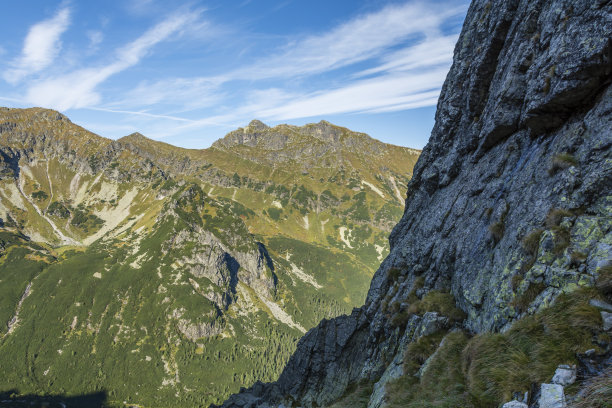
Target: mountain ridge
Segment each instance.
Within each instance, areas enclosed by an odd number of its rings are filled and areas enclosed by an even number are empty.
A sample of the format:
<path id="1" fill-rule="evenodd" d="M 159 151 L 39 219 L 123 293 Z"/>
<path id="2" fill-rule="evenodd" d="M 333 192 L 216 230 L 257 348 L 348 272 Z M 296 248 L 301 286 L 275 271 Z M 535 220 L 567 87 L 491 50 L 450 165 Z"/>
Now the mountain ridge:
<path id="1" fill-rule="evenodd" d="M 277 377 L 299 337 L 322 318 L 338 315 L 361 303 L 375 266 L 388 250 L 387 235 L 404 208 L 397 197 L 408 182 L 417 155 L 379 143 L 399 160 L 356 154 L 349 148 L 338 149 L 343 161 L 326 167 L 327 156 L 311 161 L 307 169 L 290 161 L 259 160 L 262 149 L 240 146 L 229 149 L 183 149 L 133 133 L 116 141 L 100 137 L 76 125 L 56 111 L 36 109 L 0 109 L 0 320 L 10 324 L 0 327 L 0 387 L 24 394 L 90 393 L 105 387 L 111 407 L 126 401 L 153 406 L 204 405 L 220 402 L 242 384 Z M 35 354 L 36 359 L 13 359 L 9 356 Z M 147 374 L 142 376 L 129 375 L 134 370 Z M 204 380 L 206 389 L 196 386 Z"/>

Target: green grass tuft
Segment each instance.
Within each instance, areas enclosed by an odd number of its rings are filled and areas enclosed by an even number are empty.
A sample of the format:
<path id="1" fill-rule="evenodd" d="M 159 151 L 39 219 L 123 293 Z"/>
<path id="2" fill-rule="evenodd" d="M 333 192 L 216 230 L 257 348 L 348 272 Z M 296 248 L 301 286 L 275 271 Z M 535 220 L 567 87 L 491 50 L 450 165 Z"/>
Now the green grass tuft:
<path id="1" fill-rule="evenodd" d="M 559 226 L 563 219 L 567 217 L 573 217 L 574 214 L 570 211 L 565 209 L 557 208 L 553 208 L 548 212 L 546 219 L 546 224 L 547 228 L 551 229 Z"/>
<path id="2" fill-rule="evenodd" d="M 578 166 L 578 162 L 576 158 L 572 155 L 568 153 L 561 153 L 554 156 L 552 160 L 551 165 L 549 169 L 549 175 L 555 175 L 559 170 L 564 170 L 570 167 L 574 167 Z"/>
<path id="3" fill-rule="evenodd" d="M 505 225 L 503 221 L 499 221 L 489 225 L 488 229 L 493 239 L 496 244 L 501 240 L 504 234 L 505 229 Z"/>
<path id="4" fill-rule="evenodd" d="M 608 297 L 612 296 L 612 263 L 609 264 L 598 269 L 598 276 L 596 282 L 596 286 L 604 295 Z"/>
<path id="5" fill-rule="evenodd" d="M 455 300 L 452 294 L 439 291 L 430 291 L 419 301 L 413 303 L 408 307 L 407 312 L 409 314 L 416 314 L 421 315 L 427 312 L 436 312 L 447 317 L 452 321 L 458 322 L 464 320 L 466 316 L 464 312 L 456 306 Z"/>
<path id="6" fill-rule="evenodd" d="M 590 299 L 601 296 L 593 289 L 581 289 L 570 294 L 561 294 L 551 307 L 517 322 L 505 333 L 483 333 L 471 338 L 461 332 L 454 332 L 447 335 L 438 348 L 436 344 L 443 337 L 442 332 L 427 336 L 408 346 L 405 356 L 405 375 L 387 385 L 390 407 L 466 407 L 481 408 L 497 406 L 512 399 L 512 393 L 528 391 L 532 384 L 549 381 L 558 364 L 576 364 L 576 353 L 592 348 L 600 348 L 593 342 L 602 332 L 600 311 L 588 304 Z M 602 401 L 609 396 L 609 380 L 604 380 L 593 386 L 593 396 L 587 394 L 584 404 L 588 401 Z M 414 376 L 431 355 L 420 379 Z M 578 407 L 594 407 L 599 405 L 580 405 Z"/>
<path id="7" fill-rule="evenodd" d="M 536 256 L 539 248 L 539 243 L 544 230 L 540 229 L 536 229 L 525 236 L 521 241 L 521 245 L 525 252 L 534 258 Z"/>

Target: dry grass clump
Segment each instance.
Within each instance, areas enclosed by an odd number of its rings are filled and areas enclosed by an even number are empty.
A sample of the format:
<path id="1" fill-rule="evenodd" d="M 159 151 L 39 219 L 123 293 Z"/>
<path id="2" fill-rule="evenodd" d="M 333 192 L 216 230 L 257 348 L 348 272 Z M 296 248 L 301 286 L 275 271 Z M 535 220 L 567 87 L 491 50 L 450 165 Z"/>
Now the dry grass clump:
<path id="1" fill-rule="evenodd" d="M 533 257 L 536 257 L 539 247 L 540 240 L 543 233 L 543 229 L 536 229 L 525 236 L 521 241 L 521 246 L 526 253 Z"/>
<path id="2" fill-rule="evenodd" d="M 566 248 L 569 246 L 571 238 L 570 233 L 566 228 L 560 227 L 553 227 L 553 253 L 557 255 L 562 255 Z"/>
<path id="3" fill-rule="evenodd" d="M 371 394 L 373 389 L 373 384 L 367 381 L 360 381 L 349 386 L 341 398 L 330 406 L 330 408 L 352 408 L 362 406 L 367 406 Z"/>
<path id="4" fill-rule="evenodd" d="M 489 225 L 488 229 L 493 239 L 496 244 L 501 240 L 504 234 L 505 229 L 505 225 L 503 221 L 499 221 Z"/>
<path id="5" fill-rule="evenodd" d="M 412 408 L 439 407 L 475 407 L 466 391 L 465 379 L 461 369 L 461 353 L 468 341 L 468 336 L 462 332 L 445 333 L 440 332 L 422 338 L 418 341 L 408 346 L 405 355 L 405 375 L 387 385 L 388 405 L 392 407 L 408 407 Z M 415 376 L 423 364 L 431 356 L 427 368 L 420 379 Z"/>
<path id="6" fill-rule="evenodd" d="M 456 305 L 454 296 L 450 293 L 438 291 L 430 291 L 420 300 L 411 304 L 407 309 L 407 313 L 421 315 L 427 312 L 436 312 L 440 315 L 448 317 L 451 321 L 459 322 L 465 319 L 466 317 L 465 313 L 460 309 Z"/>
<path id="7" fill-rule="evenodd" d="M 531 384 L 548 381 L 559 364 L 575 364 L 575 353 L 592 348 L 593 333 L 601 329 L 601 317 L 598 310 L 588 304 L 588 300 L 597 295 L 591 290 L 583 290 L 567 295 L 561 295 L 553 306 L 536 315 L 527 317 L 518 322 L 505 334 L 484 334 L 476 336 L 468 345 L 464 351 L 464 367 L 470 389 L 482 401 L 494 406 L 501 402 L 510 400 L 513 392 L 528 390 Z"/>
<path id="8" fill-rule="evenodd" d="M 570 211 L 565 209 L 557 208 L 553 208 L 548 213 L 545 221 L 547 228 L 551 229 L 559 226 L 563 219 L 567 217 L 572 217 L 574 214 Z"/>
<path id="9" fill-rule="evenodd" d="M 605 373 L 589 381 L 586 386 L 576 400 L 569 404 L 570 408 L 612 408 L 612 368 L 609 368 Z"/>
<path id="10" fill-rule="evenodd" d="M 560 295 L 552 306 L 535 315 L 526 317 L 515 323 L 511 329 L 502 334 L 482 333 L 470 339 L 466 334 L 459 332 L 448 333 L 441 345 L 437 345 L 445 334 L 437 333 L 424 337 L 415 343 L 409 345 L 405 355 L 405 375 L 387 386 L 390 407 L 465 407 L 480 408 L 497 406 L 512 399 L 512 393 L 528 391 L 532 384 L 549 381 L 559 364 L 576 364 L 576 353 L 599 347 L 593 344 L 594 335 L 602 332 L 600 311 L 587 303 L 590 299 L 602 296 L 593 289 L 581 289 L 570 294 Z M 588 408 L 607 405 L 595 405 L 609 399 L 609 376 L 607 381 L 600 380 L 580 402 L 579 408 Z M 420 379 L 415 374 L 432 355 Z"/>
<path id="11" fill-rule="evenodd" d="M 596 287 L 607 297 L 612 297 L 612 263 L 598 269 L 598 277 L 596 281 Z"/>
<path id="12" fill-rule="evenodd" d="M 554 156 L 551 163 L 551 166 L 548 171 L 551 176 L 555 174 L 560 170 L 564 170 L 570 167 L 574 167 L 578 166 L 578 162 L 574 156 L 568 153 L 561 153 Z"/>
<path id="13" fill-rule="evenodd" d="M 537 283 L 531 282 L 528 287 L 526 291 L 521 295 L 514 299 L 511 303 L 512 306 L 516 307 L 520 314 L 521 313 L 526 312 L 529 306 L 536 298 L 547 286 L 543 283 Z"/>

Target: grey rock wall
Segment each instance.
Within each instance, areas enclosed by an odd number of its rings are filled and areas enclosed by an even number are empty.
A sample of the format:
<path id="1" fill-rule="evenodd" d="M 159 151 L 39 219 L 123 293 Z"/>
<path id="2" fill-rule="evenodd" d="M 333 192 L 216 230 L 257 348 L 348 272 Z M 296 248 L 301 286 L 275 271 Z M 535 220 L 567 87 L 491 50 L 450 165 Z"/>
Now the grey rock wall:
<path id="1" fill-rule="evenodd" d="M 343 394 L 348 384 L 364 379 L 376 382 L 400 353 L 407 334 L 392 326 L 383 305 L 396 301 L 405 304 L 418 276 L 426 283 L 417 295 L 433 289 L 452 292 L 459 307 L 467 313 L 465 328 L 474 332 L 504 330 L 518 318 L 552 302 L 558 294 L 593 283 L 600 268 L 612 262 L 612 60 L 612 2 L 603 0 L 475 0 L 471 5 L 454 53 L 454 62 L 442 90 L 431 137 L 416 166 L 408 190 L 405 213 L 390 236 L 391 252 L 373 278 L 365 305 L 348 316 L 324 322 L 304 336 L 276 384 L 259 384 L 228 399 L 224 407 L 284 405 L 326 406 Z M 389 278 L 391 268 L 400 270 L 397 280 Z M 538 288 L 532 299 L 526 297 Z"/>

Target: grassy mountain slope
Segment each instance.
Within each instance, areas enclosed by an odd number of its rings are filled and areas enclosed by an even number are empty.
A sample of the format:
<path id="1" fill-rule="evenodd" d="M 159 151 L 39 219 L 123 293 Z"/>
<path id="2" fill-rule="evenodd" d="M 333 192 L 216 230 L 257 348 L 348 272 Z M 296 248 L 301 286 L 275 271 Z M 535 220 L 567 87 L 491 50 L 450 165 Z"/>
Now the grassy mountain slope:
<path id="1" fill-rule="evenodd" d="M 378 142 L 365 135 L 323 122 L 299 128 L 285 125 L 270 128 L 257 121 L 233 132 L 206 150 L 182 149 L 135 134 L 113 141 L 90 133 L 56 112 L 38 108 L 24 110 L 1 108 L 0 117 L 0 317 L 0 363 L 0 390 L 16 390 L 20 393 L 76 395 L 106 391 L 111 405 L 122 405 L 124 401 L 144 406 L 207 405 L 259 380 L 276 379 L 302 333 L 323 318 L 335 317 L 362 303 L 373 272 L 388 251 L 387 234 L 403 212 L 402 196 L 419 152 Z"/>

